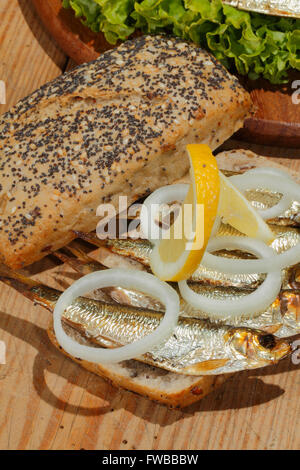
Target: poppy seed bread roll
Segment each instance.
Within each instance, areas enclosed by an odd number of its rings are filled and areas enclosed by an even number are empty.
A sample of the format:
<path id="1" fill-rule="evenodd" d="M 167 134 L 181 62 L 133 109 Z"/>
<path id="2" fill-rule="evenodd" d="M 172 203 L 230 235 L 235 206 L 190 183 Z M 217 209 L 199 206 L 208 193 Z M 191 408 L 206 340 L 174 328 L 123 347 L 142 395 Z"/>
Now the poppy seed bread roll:
<path id="1" fill-rule="evenodd" d="M 251 108 L 250 96 L 233 76 L 207 52 L 180 40 L 158 36 L 140 38 L 123 43 L 120 47 L 106 52 L 92 63 L 82 65 L 50 82 L 20 102 L 0 119 L 0 260 L 14 269 L 28 265 L 67 244 L 74 238 L 73 229 L 87 232 L 95 229 L 99 219 L 95 213 L 101 203 L 111 203 L 118 209 L 119 196 L 128 196 L 128 204 L 165 184 L 170 184 L 187 172 L 189 164 L 185 149 L 186 143 L 205 143 L 215 149 L 241 127 Z"/>

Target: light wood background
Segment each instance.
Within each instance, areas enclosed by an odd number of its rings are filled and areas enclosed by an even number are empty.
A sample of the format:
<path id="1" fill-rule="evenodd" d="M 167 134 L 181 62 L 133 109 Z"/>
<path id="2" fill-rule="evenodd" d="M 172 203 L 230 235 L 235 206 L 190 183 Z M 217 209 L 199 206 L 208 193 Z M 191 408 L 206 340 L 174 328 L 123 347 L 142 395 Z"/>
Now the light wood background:
<path id="1" fill-rule="evenodd" d="M 182 411 L 173 411 L 130 393 L 117 390 L 63 356 L 50 345 L 45 330 L 50 314 L 42 308 L 37 307 L 10 288 L 0 285 L 0 340 L 5 341 L 7 348 L 7 364 L 0 367 L 0 449 L 254 449 L 300 449 L 299 404 L 300 381 L 299 366 L 294 366 L 289 358 L 274 367 L 237 374 L 221 388 L 201 401 Z M 67 58 L 57 47 L 41 25 L 28 0 L 0 0 L 0 79 L 7 83 L 7 105 L 0 105 L 0 115 L 18 100 L 71 66 Z M 70 269 L 56 266 L 52 259 L 48 258 L 30 268 L 30 273 L 54 286 L 58 281 L 62 287 L 75 276 Z M 294 169 L 300 169 L 300 150 L 277 149 L 245 144 L 231 140 L 223 147 L 230 148 L 242 146 L 253 149 L 264 155 L 287 157 L 276 160 Z"/>

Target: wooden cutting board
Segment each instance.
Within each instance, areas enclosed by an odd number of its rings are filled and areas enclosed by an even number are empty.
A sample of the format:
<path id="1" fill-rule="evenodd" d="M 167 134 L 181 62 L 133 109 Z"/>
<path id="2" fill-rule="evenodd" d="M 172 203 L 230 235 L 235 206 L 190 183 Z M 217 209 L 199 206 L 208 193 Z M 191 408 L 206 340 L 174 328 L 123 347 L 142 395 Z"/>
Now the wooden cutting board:
<path id="1" fill-rule="evenodd" d="M 242 81 L 251 94 L 254 103 L 257 109 L 256 114 L 245 122 L 245 126 L 235 137 L 248 142 L 269 145 L 300 148 L 300 105 L 293 104 L 292 97 L 293 92 L 292 83 L 296 78 L 300 79 L 300 72 L 291 73 L 289 84 L 281 86 L 273 86 L 265 80 L 251 81 L 242 77 Z M 65 53 L 78 64 L 96 59 L 101 52 L 113 47 L 106 42 L 102 33 L 95 34 L 82 25 L 81 21 L 75 18 L 73 11 L 62 9 L 62 0 L 32 0 L 40 17 L 47 28 Z"/>
<path id="2" fill-rule="evenodd" d="M 183 410 L 169 410 L 142 397 L 115 388 L 100 378 L 80 367 L 51 346 L 46 333 L 50 313 L 26 299 L 11 288 L 0 282 L 0 340 L 5 342 L 7 349 L 6 365 L 0 365 L 0 450 L 80 450 L 110 450 L 156 449 L 161 450 L 218 449 L 300 449 L 300 396 L 299 365 L 293 365 L 289 357 L 275 366 L 236 374 L 219 389 L 206 397 L 198 403 Z M 65 69 L 67 58 L 57 47 L 41 25 L 28 0 L 0 0 L 0 79 L 7 83 L 7 105 L 0 105 L 1 115 L 19 100 L 58 75 Z M 48 256 L 28 269 L 28 273 L 37 279 L 62 290 L 76 278 L 75 272 Z M 300 160 L 287 158 L 281 159 L 274 160 L 300 172 Z M 277 157 L 280 149 L 273 147 L 272 154 Z M 270 148 L 265 147 L 265 154 L 270 155 Z"/>

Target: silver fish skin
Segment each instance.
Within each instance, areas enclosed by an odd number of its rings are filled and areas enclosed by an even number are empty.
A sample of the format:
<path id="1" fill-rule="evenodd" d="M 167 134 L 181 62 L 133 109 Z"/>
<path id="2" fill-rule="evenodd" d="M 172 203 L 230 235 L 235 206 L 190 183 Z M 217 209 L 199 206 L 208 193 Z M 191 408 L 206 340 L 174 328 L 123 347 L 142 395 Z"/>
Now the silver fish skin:
<path id="1" fill-rule="evenodd" d="M 245 196 L 251 203 L 254 208 L 258 210 L 263 210 L 267 209 L 271 207 L 279 202 L 281 198 L 281 194 L 267 190 L 256 189 L 258 190 L 249 190 L 245 192 Z M 291 226 L 300 227 L 300 201 L 292 201 L 290 207 L 284 212 L 280 215 L 275 218 L 268 220 L 268 223 L 275 225 L 286 226 Z"/>
<path id="2" fill-rule="evenodd" d="M 258 329 L 273 333 L 280 338 L 290 337 L 295 335 L 300 334 L 300 289 L 288 289 L 282 291 L 275 301 L 264 311 L 251 318 L 243 317 L 225 317 L 221 320 L 214 319 L 213 322 L 220 325 L 227 325 L 238 328 L 240 326 L 248 328 Z M 157 300 L 136 291 L 120 288 L 112 289 L 110 294 L 113 301 L 127 305 L 159 311 L 163 312 L 163 305 Z M 191 283 L 193 290 L 198 293 L 216 299 L 234 299 L 252 293 L 252 289 L 246 289 L 240 290 L 228 287 L 224 288 L 209 286 L 204 286 L 198 283 Z M 175 285 L 174 286 L 180 297 L 180 316 L 184 318 L 209 319 L 209 315 L 199 309 L 196 309 L 191 306 L 181 297 L 179 292 Z"/>
<path id="3" fill-rule="evenodd" d="M 99 289 L 93 292 L 93 299 L 105 301 L 109 303 L 114 302 L 122 304 L 132 305 L 131 306 L 148 308 L 159 311 L 163 311 L 164 309 L 162 303 L 158 300 L 145 294 L 132 290 L 121 287 L 109 287 L 107 288 Z M 83 276 L 93 272 L 102 270 L 108 268 L 86 254 L 79 248 L 74 246 L 74 242 L 66 249 L 75 256 L 71 257 L 60 251 L 53 253 L 59 259 L 70 266 L 76 271 Z"/>
<path id="4" fill-rule="evenodd" d="M 237 317 L 225 317 L 222 320 L 214 319 L 214 323 L 219 324 L 226 324 L 235 327 L 240 327 L 258 329 L 273 333 L 279 338 L 289 337 L 300 334 L 300 284 L 298 284 L 298 289 L 283 289 L 273 303 L 264 311 L 251 318 L 241 316 Z M 198 283 L 190 283 L 190 287 L 196 292 L 202 295 L 215 299 L 236 299 L 251 293 L 254 289 L 247 289 L 225 288 L 208 286 L 204 286 Z M 180 317 L 199 318 L 203 319 L 208 318 L 208 314 L 192 307 L 180 296 Z"/>
<path id="5" fill-rule="evenodd" d="M 223 3 L 230 5 L 239 9 L 271 15 L 280 16 L 285 16 L 297 18 L 300 18 L 300 5 L 299 0 L 223 0 Z"/>
<path id="6" fill-rule="evenodd" d="M 134 359 L 171 371 L 188 375 L 214 375 L 261 367 L 274 363 L 290 354 L 292 349 L 289 339 L 279 339 L 263 331 L 246 328 L 235 328 L 225 325 L 212 324 L 208 321 L 185 318 L 181 318 L 169 339 L 146 354 Z M 102 302 L 91 299 L 79 297 L 69 306 L 63 314 L 63 321 L 97 344 L 109 347 L 113 347 L 130 343 L 154 331 L 158 326 L 163 316 L 163 312 L 158 312 Z M 0 275 L 0 279 L 28 298 L 53 311 L 54 306 L 61 292 L 13 272 L 7 272 Z"/>
<path id="7" fill-rule="evenodd" d="M 276 334 L 279 338 L 289 337 L 300 334 L 300 290 L 290 289 L 282 291 L 275 301 L 264 311 L 252 318 L 242 317 L 226 317 L 222 320 L 213 319 L 215 324 L 226 324 L 233 327 L 243 327 L 259 329 Z M 119 303 L 142 308 L 146 308 L 159 311 L 163 311 L 163 305 L 157 300 L 136 291 L 120 288 L 111 291 L 111 297 L 114 301 Z M 220 299 L 228 298 L 233 299 L 254 291 L 245 289 L 238 291 L 233 288 L 227 288 L 222 291 L 219 287 L 204 286 L 198 283 L 193 283 L 193 289 L 198 293 Z M 206 313 L 192 307 L 180 296 L 180 316 L 189 318 L 208 319 L 209 317 Z"/>
<path id="8" fill-rule="evenodd" d="M 200 265 L 192 276 L 191 281 L 218 286 L 227 287 L 250 288 L 257 287 L 265 278 L 265 274 L 235 274 L 223 273 L 208 269 L 204 266 Z M 274 240 L 270 245 L 277 254 L 279 254 L 297 245 L 300 241 L 300 230 L 292 227 L 283 227 L 275 225 L 269 225 L 274 234 Z M 218 237 L 227 236 L 239 236 L 243 237 L 245 236 L 229 225 L 222 224 L 218 232 Z M 227 257 L 234 258 L 249 258 L 245 253 L 230 252 L 223 250 L 220 254 Z M 283 271 L 283 288 L 287 288 L 289 287 L 288 283 L 290 270 L 288 268 Z"/>
<path id="9" fill-rule="evenodd" d="M 251 328 L 259 329 L 274 333 L 279 337 L 289 337 L 300 333 L 300 264 L 286 270 L 284 274 L 283 284 L 284 286 L 276 300 L 264 311 L 252 318 L 234 317 L 228 317 L 223 320 L 214 320 L 214 323 L 225 324 L 235 327 L 241 326 Z M 134 290 L 121 287 L 115 287 L 113 288 L 105 289 L 105 293 L 110 297 L 112 301 L 120 304 L 149 309 L 164 312 L 164 306 L 159 300 L 140 292 Z M 253 288 L 243 289 L 230 286 L 226 286 L 204 285 L 198 282 L 191 282 L 190 285 L 195 292 L 216 299 L 234 299 L 253 292 Z M 84 254 L 79 258 L 64 257 L 63 261 L 72 266 L 77 272 L 86 274 L 101 269 L 101 265 Z M 180 316 L 204 319 L 209 317 L 206 313 L 189 305 L 181 296 L 177 284 L 171 284 L 177 292 L 180 298 Z M 123 264 L 120 258 L 120 267 Z"/>
<path id="10" fill-rule="evenodd" d="M 279 340 L 272 335 L 261 331 L 248 328 L 235 328 L 225 325 L 217 325 L 204 320 L 180 318 L 175 330 L 169 339 L 141 357 L 135 359 L 170 371 L 190 375 L 214 375 L 261 367 L 276 361 L 290 353 L 290 345 L 287 339 Z M 102 303 L 88 299 L 79 299 L 64 312 L 63 317 L 71 326 L 75 326 L 90 339 L 97 343 L 107 347 L 113 347 L 131 343 L 154 331 L 160 323 L 163 313 L 125 306 L 119 306 Z"/>
<path id="11" fill-rule="evenodd" d="M 259 210 L 263 210 L 268 209 L 277 204 L 281 200 L 282 196 L 280 193 L 266 189 L 253 189 L 245 191 L 244 195 L 255 209 Z M 291 202 L 290 207 L 281 214 L 271 219 L 267 220 L 267 223 L 275 225 L 291 227 L 300 227 L 300 201 L 295 200 Z M 243 173 L 231 172 L 227 172 L 223 170 L 224 175 L 227 176 L 241 175 Z M 139 214 L 137 214 L 136 218 L 139 219 Z M 162 223 L 162 216 L 160 220 Z M 167 214 L 167 211 L 164 212 Z"/>
<path id="12" fill-rule="evenodd" d="M 150 257 L 152 249 L 152 245 L 148 240 L 142 239 L 135 240 L 131 239 L 108 239 L 104 241 L 100 241 L 95 234 L 84 234 L 77 232 L 80 237 L 98 246 L 105 246 L 114 253 L 120 255 L 128 257 L 143 264 L 148 270 L 150 267 Z M 191 278 L 192 281 L 199 282 L 216 286 L 230 286 L 242 288 L 255 287 L 259 285 L 265 277 L 264 274 L 234 274 L 222 273 L 208 269 L 200 265 Z M 271 245 L 275 252 L 279 254 L 300 243 L 300 229 L 291 227 L 283 227 L 275 225 L 269 225 L 274 233 L 274 240 Z M 245 236 L 230 226 L 222 223 L 218 232 L 218 237 L 227 236 Z M 248 257 L 248 255 L 239 253 L 222 251 L 221 255 L 232 257 Z M 289 286 L 283 284 L 284 289 Z M 284 279 L 287 277 L 285 273 Z"/>
<path id="13" fill-rule="evenodd" d="M 259 210 L 263 210 L 268 209 L 277 204 L 282 198 L 282 194 L 271 190 L 258 188 L 245 191 L 244 195 L 255 209 Z M 267 223 L 275 225 L 283 226 L 300 227 L 300 200 L 295 200 L 291 202 L 290 207 L 277 217 L 267 220 Z M 237 175 L 241 175 L 245 172 L 240 172 L 224 170 L 220 170 L 224 175 L 228 177 Z M 139 219 L 139 212 L 135 218 Z"/>

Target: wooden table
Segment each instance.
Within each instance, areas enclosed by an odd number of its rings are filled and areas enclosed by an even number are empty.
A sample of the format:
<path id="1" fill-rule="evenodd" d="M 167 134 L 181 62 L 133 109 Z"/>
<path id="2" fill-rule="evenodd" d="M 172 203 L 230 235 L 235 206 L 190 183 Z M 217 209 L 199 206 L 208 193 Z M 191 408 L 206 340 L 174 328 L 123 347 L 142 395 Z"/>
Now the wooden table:
<path id="1" fill-rule="evenodd" d="M 0 339 L 7 344 L 7 364 L 0 366 L 0 449 L 239 449 L 296 449 L 300 447 L 299 404 L 300 381 L 299 366 L 292 365 L 290 358 L 283 361 L 278 365 L 261 370 L 237 374 L 221 388 L 198 403 L 182 411 L 171 411 L 129 392 L 119 391 L 63 356 L 50 345 L 45 331 L 50 314 L 40 307 L 34 307 L 32 303 L 8 287 L 1 285 L 0 296 Z M 32 10 L 28 0 L 0 0 L 0 79 L 7 83 L 7 105 L 0 105 L 0 113 L 4 112 L 19 99 L 62 72 L 70 65 L 68 59 L 57 47 L 43 28 Z M 63 282 L 59 273 L 64 268 L 57 268 L 52 259 L 48 258 L 30 268 L 30 273 L 54 286 Z M 250 146 L 262 154 L 285 157 L 300 157 L 300 151 Z M 300 169 L 300 160 L 281 158 L 278 161 L 291 168 Z M 249 145 L 231 140 L 225 144 L 226 148 Z"/>

